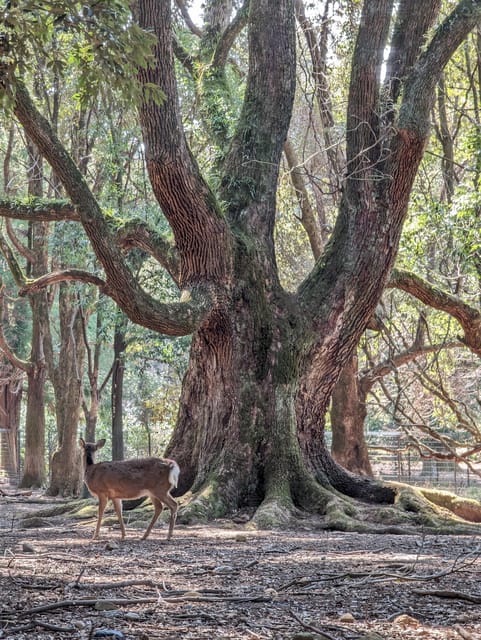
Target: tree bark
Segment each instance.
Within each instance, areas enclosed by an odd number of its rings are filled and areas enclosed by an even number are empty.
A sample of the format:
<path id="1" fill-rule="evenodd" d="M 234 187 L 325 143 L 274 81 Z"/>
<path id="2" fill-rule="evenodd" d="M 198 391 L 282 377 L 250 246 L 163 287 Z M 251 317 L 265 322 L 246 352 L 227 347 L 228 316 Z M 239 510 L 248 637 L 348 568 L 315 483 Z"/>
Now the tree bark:
<path id="1" fill-rule="evenodd" d="M 30 358 L 30 366 L 27 371 L 28 386 L 25 425 L 25 449 L 23 473 L 19 487 L 42 487 L 46 479 L 45 456 L 45 384 L 47 376 L 44 347 L 44 341 L 49 318 L 47 292 L 43 290 L 30 296 L 29 300 L 32 312 L 32 342 Z M 35 278 L 44 275 L 48 269 L 48 244 L 49 224 L 45 222 L 31 222 L 29 226 L 28 236 L 29 240 L 28 252 L 31 258 L 27 265 L 27 273 Z M 28 189 L 29 195 L 38 197 L 42 196 L 43 167 L 43 158 L 30 141 L 27 146 L 29 154 Z"/>
<path id="2" fill-rule="evenodd" d="M 331 421 L 332 435 L 331 452 L 334 458 L 341 466 L 358 475 L 372 477 L 373 473 L 369 457 L 367 446 L 364 435 L 365 419 L 367 415 L 366 402 L 366 395 L 361 392 L 359 381 L 358 360 L 355 354 L 348 361 L 344 367 L 332 395 Z"/>
<path id="3" fill-rule="evenodd" d="M 58 440 L 58 448 L 53 455 L 51 462 L 51 474 L 48 495 L 80 495 L 83 479 L 83 472 L 78 444 L 78 425 L 81 407 L 82 393 L 82 381 L 85 353 L 82 322 L 78 308 L 77 297 L 67 284 L 61 283 L 59 291 L 60 342 L 60 351 L 57 365 L 53 368 L 51 375 L 55 393 Z"/>
<path id="4" fill-rule="evenodd" d="M 112 424 L 112 460 L 124 460 L 123 420 L 123 388 L 125 369 L 125 350 L 127 346 L 126 336 L 127 320 L 124 314 L 118 311 L 116 319 L 114 333 L 114 361 L 112 375 L 111 400 Z"/>
<path id="5" fill-rule="evenodd" d="M 10 365 L 5 362 L 1 366 L 2 384 L 0 388 L 0 467 L 12 483 L 17 483 L 19 479 L 20 465 L 18 442 L 18 433 L 20 421 L 20 415 L 22 392 L 22 384 L 18 376 L 18 372 Z"/>

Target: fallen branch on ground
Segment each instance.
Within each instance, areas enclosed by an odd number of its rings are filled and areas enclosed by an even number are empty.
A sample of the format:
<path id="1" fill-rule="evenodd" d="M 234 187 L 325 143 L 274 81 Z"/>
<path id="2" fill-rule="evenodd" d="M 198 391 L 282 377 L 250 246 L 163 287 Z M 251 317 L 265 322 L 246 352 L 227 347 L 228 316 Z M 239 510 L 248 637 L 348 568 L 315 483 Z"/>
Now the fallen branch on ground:
<path id="1" fill-rule="evenodd" d="M 413 590 L 413 593 L 417 595 L 428 596 L 434 596 L 442 598 L 456 599 L 463 600 L 477 604 L 481 604 L 481 596 L 471 594 L 467 593 L 450 590 L 434 590 L 430 591 L 420 590 Z"/>

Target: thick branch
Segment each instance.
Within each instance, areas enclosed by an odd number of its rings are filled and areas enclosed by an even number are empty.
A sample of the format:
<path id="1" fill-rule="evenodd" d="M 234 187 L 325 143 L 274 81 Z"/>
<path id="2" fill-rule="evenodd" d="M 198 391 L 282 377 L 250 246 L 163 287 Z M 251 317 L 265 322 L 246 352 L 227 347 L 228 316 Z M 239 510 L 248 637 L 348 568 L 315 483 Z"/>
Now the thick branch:
<path id="1" fill-rule="evenodd" d="M 181 13 L 186 25 L 194 35 L 201 37 L 203 33 L 201 29 L 197 27 L 191 18 L 188 10 L 185 4 L 184 0 L 176 0 L 176 3 Z"/>
<path id="2" fill-rule="evenodd" d="M 389 58 L 386 66 L 385 83 L 391 100 L 394 104 L 399 96 L 402 81 L 411 70 L 413 65 L 419 54 L 429 29 L 433 24 L 439 12 L 441 0 L 428 0 L 423 2 L 423 9 L 420 13 L 418 0 L 401 0 L 398 9 L 396 22 L 392 39 Z M 409 34 L 409 38 L 406 42 L 406 34 Z"/>
<path id="3" fill-rule="evenodd" d="M 187 335 L 197 328 L 210 310 L 212 302 L 212 287 L 204 287 L 192 288 L 191 297 L 196 302 L 167 304 L 163 304 L 155 300 L 143 290 L 128 268 L 115 239 L 114 231 L 107 221 L 81 173 L 45 118 L 41 115 L 31 99 L 25 86 L 19 81 L 16 87 L 14 112 L 29 136 L 50 164 L 61 181 L 77 210 L 81 221 L 94 250 L 107 275 L 103 291 L 115 300 L 133 322 L 168 335 Z"/>
<path id="4" fill-rule="evenodd" d="M 34 198 L 27 201 L 18 201 L 11 199 L 0 199 L 0 216 L 14 219 L 40 222 L 61 221 L 66 220 L 79 221 L 80 218 L 75 208 L 71 203 L 63 201 L 48 201 Z"/>
<path id="5" fill-rule="evenodd" d="M 272 184 L 276 184 L 280 157 L 287 134 L 295 88 L 295 24 L 292 0 L 280 0 L 275 3 L 252 2 L 250 6 L 249 17 L 249 71 L 243 106 L 237 129 L 224 165 L 224 175 L 221 190 L 221 197 L 228 205 L 229 214 L 234 217 L 246 219 L 246 208 L 256 202 L 265 201 L 267 197 L 273 199 Z M 257 232 L 263 235 L 272 231 L 274 211 L 271 219 L 259 220 Z"/>
<path id="6" fill-rule="evenodd" d="M 399 129 L 411 130 L 417 137 L 424 138 L 428 135 L 430 127 L 430 113 L 435 93 L 435 88 L 439 81 L 444 67 L 470 31 L 474 29 L 481 21 L 481 0 L 462 0 L 437 29 L 434 36 L 426 50 L 421 56 L 406 84 L 405 95 L 399 118 Z"/>
<path id="7" fill-rule="evenodd" d="M 379 103 L 381 72 L 389 31 L 394 0 L 372 0 L 363 4 L 362 16 L 354 51 L 348 102 L 346 143 L 348 170 L 348 174 L 355 174 L 355 180 L 361 179 L 365 171 L 370 169 L 379 159 L 380 132 Z"/>
<path id="8" fill-rule="evenodd" d="M 221 67 L 225 66 L 230 51 L 238 35 L 247 24 L 248 13 L 250 2 L 250 0 L 244 0 L 243 4 L 232 21 L 224 31 L 216 47 L 212 62 L 212 67 Z"/>
<path id="9" fill-rule="evenodd" d="M 443 290 L 411 272 L 394 268 L 388 286 L 397 288 L 405 291 L 430 307 L 446 312 L 457 320 L 463 329 L 464 335 L 462 342 L 476 354 L 481 356 L 481 314 L 479 310 L 465 303 L 459 298 Z"/>
<path id="10" fill-rule="evenodd" d="M 139 111 L 145 146 L 145 157 L 151 183 L 156 197 L 172 229 L 182 265 L 180 280 L 182 288 L 200 280 L 225 283 L 231 271 L 231 238 L 215 197 L 200 173 L 198 165 L 188 147 L 183 129 L 178 97 L 172 45 L 172 24 L 170 2 L 152 3 L 145 0 L 135 2 L 139 25 L 153 33 L 157 39 L 153 52 L 158 64 L 138 71 L 141 84 L 152 83 L 160 87 L 165 97 L 161 105 L 148 101 L 142 101 Z"/>
<path id="11" fill-rule="evenodd" d="M 26 296 L 37 292 L 47 287 L 61 282 L 74 281 L 79 281 L 92 284 L 99 287 L 103 290 L 106 284 L 104 280 L 94 274 L 77 269 L 67 269 L 60 271 L 52 272 L 44 275 L 34 280 L 25 281 L 25 283 L 19 291 L 19 296 Z"/>
<path id="12" fill-rule="evenodd" d="M 180 262 L 178 253 L 176 248 L 168 238 L 152 229 L 143 221 L 134 219 L 127 222 L 117 231 L 117 241 L 122 249 L 139 248 L 151 255 L 166 269 L 177 284 L 179 283 L 180 269 Z"/>

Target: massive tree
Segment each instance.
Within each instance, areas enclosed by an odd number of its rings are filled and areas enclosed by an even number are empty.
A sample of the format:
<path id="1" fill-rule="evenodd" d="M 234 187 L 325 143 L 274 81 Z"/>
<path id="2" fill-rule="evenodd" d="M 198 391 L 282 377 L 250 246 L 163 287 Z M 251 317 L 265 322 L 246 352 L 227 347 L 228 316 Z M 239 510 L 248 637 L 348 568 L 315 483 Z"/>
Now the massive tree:
<path id="1" fill-rule="evenodd" d="M 205 180 L 187 144 L 180 113 L 175 71 L 171 7 L 168 1 L 137 0 L 133 13 L 140 26 L 156 35 L 152 64 L 139 69 L 139 81 L 145 89 L 139 112 L 144 139 L 147 167 L 154 194 L 172 230 L 173 241 L 133 220 L 118 226 L 105 216 L 88 185 L 20 80 L 14 83 L 13 112 L 59 177 L 104 271 L 103 277 L 71 271 L 39 279 L 29 290 L 62 278 L 81 278 L 99 285 L 134 322 L 172 336 L 193 334 L 189 366 L 184 380 L 177 425 L 168 452 L 182 467 L 180 491 L 192 490 L 191 512 L 214 516 L 245 506 L 256 506 L 259 522 L 291 512 L 293 505 L 325 512 L 335 489 L 352 496 L 392 503 L 395 491 L 350 475 L 334 462 L 323 444 L 323 422 L 332 389 L 372 315 L 394 262 L 413 182 L 429 136 L 430 112 L 437 82 L 451 55 L 481 18 L 481 0 L 461 0 L 443 22 L 439 17 L 440 0 L 426 0 L 420 13 L 416 0 L 370 0 L 364 3 L 352 62 L 346 125 L 346 165 L 338 217 L 330 240 L 312 271 L 293 294 L 280 285 L 275 252 L 276 187 L 281 156 L 289 126 L 295 88 L 295 25 L 293 0 L 255 0 L 245 4 L 232 22 L 217 21 L 221 28 L 209 30 L 214 43 L 211 65 L 226 65 L 230 43 L 247 10 L 249 67 L 242 107 L 232 135 L 227 149 L 216 157 L 216 190 Z M 123 250 L 136 245 L 149 252 L 169 273 L 180 290 L 178 301 L 162 301 L 140 287 L 129 268 Z M 225 0 L 206 3 L 212 23 L 221 10 L 228 16 L 235 3 Z M 151 86 L 161 87 L 163 100 L 149 99 Z M 391 51 L 383 73 L 385 51 Z"/>

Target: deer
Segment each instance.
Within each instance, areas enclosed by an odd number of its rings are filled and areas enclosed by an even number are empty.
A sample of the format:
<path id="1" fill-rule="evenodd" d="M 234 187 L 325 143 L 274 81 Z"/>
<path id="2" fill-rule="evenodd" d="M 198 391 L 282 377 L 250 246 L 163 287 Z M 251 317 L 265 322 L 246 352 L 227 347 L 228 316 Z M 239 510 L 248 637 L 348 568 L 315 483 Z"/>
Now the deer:
<path id="1" fill-rule="evenodd" d="M 167 540 L 171 539 L 177 516 L 178 505 L 175 499 L 170 495 L 170 491 L 177 486 L 180 470 L 178 465 L 174 460 L 151 457 L 118 461 L 95 463 L 95 452 L 105 445 L 106 440 L 102 439 L 94 443 L 89 443 L 80 438 L 80 446 L 83 451 L 85 482 L 90 492 L 98 498 L 98 515 L 93 540 L 98 539 L 101 526 L 101 522 L 108 500 L 112 500 L 121 530 L 121 540 L 125 538 L 125 528 L 122 515 L 122 499 L 128 500 L 146 496 L 150 497 L 154 507 L 154 514 L 142 538 L 143 541 L 148 537 L 165 504 L 170 510 L 170 519 Z"/>

